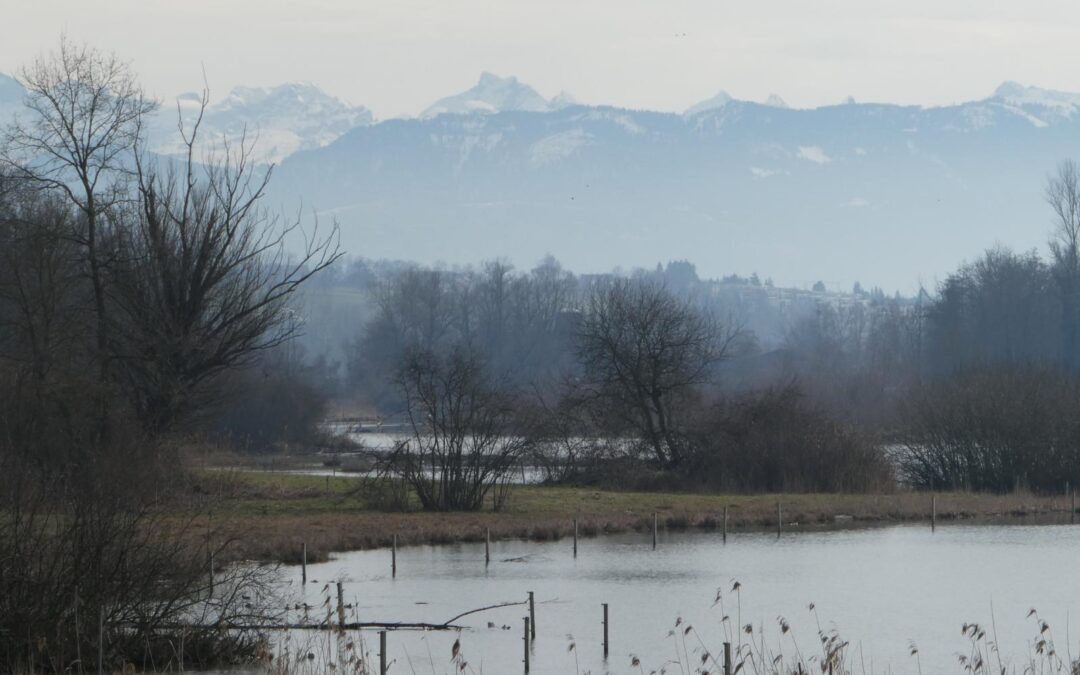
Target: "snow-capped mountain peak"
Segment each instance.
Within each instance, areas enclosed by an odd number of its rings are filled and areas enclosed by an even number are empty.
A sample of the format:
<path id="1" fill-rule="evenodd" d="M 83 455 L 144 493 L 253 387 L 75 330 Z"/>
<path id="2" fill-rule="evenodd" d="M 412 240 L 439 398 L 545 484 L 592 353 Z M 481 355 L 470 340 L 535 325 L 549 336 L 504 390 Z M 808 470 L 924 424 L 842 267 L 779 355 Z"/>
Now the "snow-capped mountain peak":
<path id="1" fill-rule="evenodd" d="M 1080 107 L 1080 94 L 1076 93 L 1053 90 L 1032 86 L 1026 86 L 1013 81 L 1006 81 L 995 90 L 989 100 L 1022 107 L 1035 106 L 1051 109 L 1064 114 L 1069 114 Z"/>
<path id="2" fill-rule="evenodd" d="M 683 112 L 684 116 L 690 116 L 710 110 L 721 108 L 736 100 L 725 91 L 721 90 L 714 96 L 698 103 L 688 108 Z"/>
<path id="3" fill-rule="evenodd" d="M 788 104 L 778 95 L 772 92 L 767 98 L 764 103 L 766 106 L 785 109 L 789 108 Z"/>
<path id="4" fill-rule="evenodd" d="M 564 90 L 549 101 L 549 107 L 553 110 L 557 110 L 581 104 L 572 94 Z"/>
<path id="5" fill-rule="evenodd" d="M 373 123 L 373 115 L 364 107 L 353 106 L 341 99 L 330 95 L 311 83 L 288 83 L 273 87 L 236 87 L 219 101 L 211 101 L 204 114 L 201 137 L 212 141 L 227 140 L 234 144 L 243 136 L 254 143 L 253 154 L 258 162 L 279 162 L 294 152 L 325 146 L 354 127 Z M 184 151 L 175 132 L 175 116 L 177 111 L 190 123 L 198 112 L 202 96 L 196 93 L 185 93 L 177 97 L 173 106 L 165 105 L 151 131 L 151 141 L 155 151 L 166 155 Z"/>
<path id="6" fill-rule="evenodd" d="M 521 82 L 515 77 L 501 77 L 486 71 L 481 74 L 476 85 L 465 92 L 440 99 L 427 108 L 420 114 L 420 118 L 430 118 L 444 113 L 457 114 L 492 113 L 514 110 L 545 112 L 552 110 L 552 105 L 530 86 Z"/>

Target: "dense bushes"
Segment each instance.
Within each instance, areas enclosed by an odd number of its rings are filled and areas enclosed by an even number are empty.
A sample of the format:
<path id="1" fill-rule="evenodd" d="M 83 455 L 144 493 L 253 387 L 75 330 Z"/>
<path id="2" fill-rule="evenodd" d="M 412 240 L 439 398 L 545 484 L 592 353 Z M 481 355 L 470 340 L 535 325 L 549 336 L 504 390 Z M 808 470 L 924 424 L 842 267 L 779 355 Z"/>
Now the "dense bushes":
<path id="1" fill-rule="evenodd" d="M 1080 379 L 1066 372 L 1036 367 L 1002 367 L 963 371 L 914 391 L 903 408 L 903 431 L 897 459 L 903 478 L 917 488 L 966 489 L 1002 492 L 1024 487 L 1041 492 L 1059 492 L 1080 481 L 1080 416 Z"/>
<path id="2" fill-rule="evenodd" d="M 247 660 L 261 642 L 254 632 L 225 630 L 227 624 L 251 625 L 264 622 L 268 606 L 256 599 L 268 586 L 271 569 L 220 565 L 213 583 L 209 574 L 213 552 L 221 559 L 226 540 L 201 536 L 205 516 L 169 514 L 161 507 L 177 493 L 154 495 L 171 461 L 171 455 L 130 442 L 113 441 L 108 447 L 96 446 L 58 471 L 45 469 L 0 438 L 0 592 L 0 671 L 90 672 L 98 656 L 98 621 L 103 627 L 103 664 L 109 673 L 128 663 L 151 669 L 174 666 L 178 669 Z M 196 514 L 190 507 L 177 510 Z"/>
<path id="3" fill-rule="evenodd" d="M 309 446 L 319 440 L 321 424 L 325 417 L 328 398 L 325 387 L 321 385 L 318 368 L 304 364 L 294 345 L 288 345 L 263 355 L 252 367 L 233 373 L 223 388 L 229 395 L 211 414 L 205 426 L 214 434 L 225 439 L 240 450 L 252 452 L 269 452 L 285 446 Z"/>
<path id="4" fill-rule="evenodd" d="M 725 400 L 715 405 L 695 431 L 696 450 L 688 478 L 711 487 L 742 491 L 860 492 L 892 489 L 894 484 L 892 470 L 877 441 L 849 424 L 840 423 L 806 403 L 796 387 L 788 386 Z"/>

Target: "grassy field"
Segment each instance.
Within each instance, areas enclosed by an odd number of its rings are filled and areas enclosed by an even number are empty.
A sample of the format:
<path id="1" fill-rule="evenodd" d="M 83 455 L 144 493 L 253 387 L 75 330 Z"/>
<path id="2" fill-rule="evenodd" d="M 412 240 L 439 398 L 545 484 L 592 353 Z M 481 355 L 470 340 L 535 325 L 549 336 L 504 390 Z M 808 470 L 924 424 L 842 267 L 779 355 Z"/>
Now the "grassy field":
<path id="1" fill-rule="evenodd" d="M 655 511 L 662 529 L 720 529 L 727 506 L 729 531 L 773 530 L 777 523 L 777 503 L 782 504 L 785 531 L 923 520 L 930 523 L 931 494 L 906 492 L 874 495 L 793 494 L 739 495 L 629 492 L 573 487 L 520 486 L 513 488 L 505 509 L 499 512 L 441 513 L 382 511 L 371 507 L 360 490 L 363 480 L 353 477 L 329 478 L 285 473 L 240 471 L 204 473 L 200 489 L 212 498 L 215 535 L 229 537 L 231 557 L 297 563 L 302 543 L 307 543 L 309 560 L 323 560 L 331 552 L 388 546 L 396 534 L 400 545 L 481 541 L 487 528 L 493 538 L 556 539 L 571 535 L 575 517 L 582 537 L 606 533 L 649 530 Z M 1069 517 L 1070 501 L 1065 497 L 1039 497 L 1027 494 L 989 495 L 966 493 L 937 493 L 936 498 L 938 520 L 979 519 L 989 522 L 1026 517 Z"/>

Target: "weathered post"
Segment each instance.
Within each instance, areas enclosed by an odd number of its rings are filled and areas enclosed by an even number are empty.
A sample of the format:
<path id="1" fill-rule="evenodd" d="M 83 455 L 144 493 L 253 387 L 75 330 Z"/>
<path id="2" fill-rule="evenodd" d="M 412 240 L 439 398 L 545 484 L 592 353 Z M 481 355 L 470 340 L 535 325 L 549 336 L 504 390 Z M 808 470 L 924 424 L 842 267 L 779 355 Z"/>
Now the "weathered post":
<path id="1" fill-rule="evenodd" d="M 307 581 L 307 547 L 306 542 L 302 544 L 302 585 L 306 585 Z"/>
<path id="2" fill-rule="evenodd" d="M 535 613 L 534 592 L 529 590 L 528 595 L 529 612 L 530 626 L 530 638 L 535 641 L 536 632 Z"/>
<path id="3" fill-rule="evenodd" d="M 608 656 L 609 652 L 609 622 L 608 618 L 609 612 L 609 608 L 608 603 L 603 603 L 603 652 L 605 660 Z"/>
<path id="4" fill-rule="evenodd" d="M 652 548 L 655 550 L 657 547 L 657 537 L 658 521 L 658 517 L 656 512 L 654 512 L 653 515 L 652 540 Z"/>
<path id="5" fill-rule="evenodd" d="M 936 495 L 932 496 L 931 511 L 931 518 L 932 530 L 936 530 Z"/>
<path id="6" fill-rule="evenodd" d="M 1075 490 L 1070 490 L 1070 504 L 1071 502 L 1070 511 L 1070 522 L 1075 524 L 1076 505 Z"/>
<path id="7" fill-rule="evenodd" d="M 486 565 L 490 564 L 490 528 L 485 528 L 485 563 Z"/>
<path id="8" fill-rule="evenodd" d="M 528 617 L 524 617 L 524 634 L 523 638 L 524 648 L 524 672 L 529 674 L 530 668 L 530 622 Z"/>
<path id="9" fill-rule="evenodd" d="M 578 520 L 576 517 L 573 521 L 573 557 L 576 559 L 578 551 Z"/>
<path id="10" fill-rule="evenodd" d="M 384 630 L 379 632 L 380 650 L 380 675 L 387 675 L 388 671 L 387 660 L 387 651 L 386 642 L 387 632 Z"/>
<path id="11" fill-rule="evenodd" d="M 394 534 L 392 544 L 392 577 L 396 579 L 396 572 L 397 566 L 396 562 L 397 552 L 397 536 L 398 535 Z"/>
<path id="12" fill-rule="evenodd" d="M 778 500 L 777 505 L 777 530 L 778 538 L 782 533 L 782 505 Z"/>
<path id="13" fill-rule="evenodd" d="M 99 675 L 104 675 L 103 661 L 104 643 L 104 615 L 105 613 L 104 604 L 99 607 L 98 637 L 97 671 Z"/>
<path id="14" fill-rule="evenodd" d="M 732 665 L 731 642 L 724 642 L 724 675 L 732 675 Z"/>
<path id="15" fill-rule="evenodd" d="M 723 541 L 725 544 L 727 540 L 728 528 L 728 506 L 725 505 L 723 515 L 723 530 L 722 528 L 723 536 Z"/>
<path id="16" fill-rule="evenodd" d="M 343 585 L 341 581 L 337 581 L 336 585 L 338 606 L 337 608 L 339 629 L 344 630 L 345 624 L 345 609 L 343 591 Z"/>

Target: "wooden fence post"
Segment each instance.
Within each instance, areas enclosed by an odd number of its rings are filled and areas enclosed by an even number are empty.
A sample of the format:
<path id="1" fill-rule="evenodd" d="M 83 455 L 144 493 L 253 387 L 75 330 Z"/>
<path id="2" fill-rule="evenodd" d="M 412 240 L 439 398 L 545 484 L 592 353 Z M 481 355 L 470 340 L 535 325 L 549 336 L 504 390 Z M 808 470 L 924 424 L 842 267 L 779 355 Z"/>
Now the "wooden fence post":
<path id="1" fill-rule="evenodd" d="M 396 562 L 397 554 L 397 536 L 398 535 L 394 534 L 392 544 L 392 578 L 396 578 L 396 572 L 397 566 Z"/>
<path id="2" fill-rule="evenodd" d="M 339 629 L 344 630 L 345 624 L 345 609 L 343 591 L 343 585 L 341 581 L 337 581 L 336 585 L 338 606 L 337 610 L 338 616 Z"/>
<path id="3" fill-rule="evenodd" d="M 932 530 L 936 530 L 936 495 L 932 496 L 931 511 L 931 518 Z"/>
<path id="4" fill-rule="evenodd" d="M 485 528 L 485 565 L 490 564 L 490 528 Z"/>
<path id="5" fill-rule="evenodd" d="M 104 605 L 99 605 L 98 638 L 97 671 L 99 675 L 104 675 L 103 661 L 104 643 L 104 618 L 105 612 Z"/>
<path id="6" fill-rule="evenodd" d="M 379 632 L 380 650 L 380 675 L 387 675 L 388 671 L 387 651 L 386 644 L 387 631 L 383 630 Z"/>
<path id="7" fill-rule="evenodd" d="M 529 590 L 528 597 L 530 625 L 530 636 L 532 640 L 535 640 L 536 634 L 535 609 L 534 598 L 534 592 Z"/>
<path id="8" fill-rule="evenodd" d="M 658 520 L 658 516 L 656 512 L 654 512 L 653 515 L 652 540 L 652 548 L 655 550 L 657 547 L 657 538 Z"/>
<path id="9" fill-rule="evenodd" d="M 724 642 L 724 675 L 732 675 L 732 665 L 731 642 Z"/>
<path id="10" fill-rule="evenodd" d="M 727 540 L 728 528 L 728 506 L 725 505 L 723 515 L 723 541 L 725 544 Z"/>
<path id="11" fill-rule="evenodd" d="M 573 557 L 576 558 L 578 553 L 578 520 L 576 517 L 573 521 Z"/>
<path id="12" fill-rule="evenodd" d="M 306 542 L 302 544 L 302 585 L 306 585 L 307 581 L 307 547 Z"/>
<path id="13" fill-rule="evenodd" d="M 528 617 L 524 617 L 524 634 L 523 638 L 524 650 L 524 672 L 529 674 L 530 668 L 530 622 Z"/>
<path id="14" fill-rule="evenodd" d="M 608 656 L 609 652 L 609 621 L 608 617 L 609 613 L 609 607 L 608 603 L 603 603 L 603 652 L 605 660 Z"/>
<path id="15" fill-rule="evenodd" d="M 782 533 L 782 505 L 778 500 L 777 505 L 777 530 L 778 538 Z"/>

